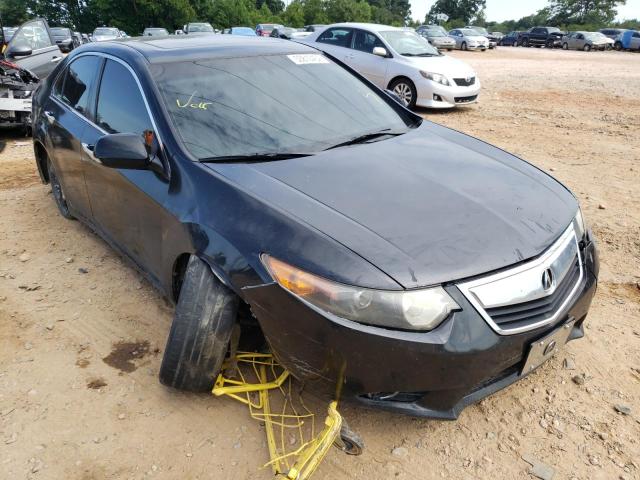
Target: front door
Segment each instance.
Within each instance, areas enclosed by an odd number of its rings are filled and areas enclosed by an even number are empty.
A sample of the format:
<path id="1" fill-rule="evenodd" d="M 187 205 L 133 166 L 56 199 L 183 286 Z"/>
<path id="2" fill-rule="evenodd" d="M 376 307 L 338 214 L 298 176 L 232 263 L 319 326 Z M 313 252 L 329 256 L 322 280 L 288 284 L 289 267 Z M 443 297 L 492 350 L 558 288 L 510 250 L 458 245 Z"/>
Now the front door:
<path id="1" fill-rule="evenodd" d="M 147 143 L 150 155 L 163 155 L 155 138 L 154 128 L 139 85 L 132 73 L 124 64 L 112 59 L 106 59 L 102 76 L 98 89 L 95 113 L 95 125 L 90 125 L 83 134 L 85 175 L 96 225 L 107 238 L 122 250 L 151 277 L 151 281 L 159 282 L 162 261 L 162 247 L 165 230 L 171 226 L 171 219 L 163 206 L 167 201 L 169 187 L 165 178 L 150 170 L 115 169 L 103 166 L 93 155 L 93 149 L 99 138 L 107 134 L 120 133 L 136 133 Z"/>
<path id="2" fill-rule="evenodd" d="M 49 75 L 63 57 L 57 45 L 53 42 L 46 24 L 42 19 L 25 22 L 14 35 L 9 43 L 5 52 L 7 59 L 32 72 L 41 79 Z M 26 47 L 32 50 L 31 55 L 25 56 L 14 56 L 12 52 L 20 48 Z"/>
<path id="3" fill-rule="evenodd" d="M 361 30 L 355 30 L 353 39 L 352 58 L 351 62 L 354 69 L 382 89 L 386 88 L 385 81 L 388 64 L 388 59 L 373 54 L 373 49 L 376 47 L 386 48 L 380 39 L 373 33 Z"/>

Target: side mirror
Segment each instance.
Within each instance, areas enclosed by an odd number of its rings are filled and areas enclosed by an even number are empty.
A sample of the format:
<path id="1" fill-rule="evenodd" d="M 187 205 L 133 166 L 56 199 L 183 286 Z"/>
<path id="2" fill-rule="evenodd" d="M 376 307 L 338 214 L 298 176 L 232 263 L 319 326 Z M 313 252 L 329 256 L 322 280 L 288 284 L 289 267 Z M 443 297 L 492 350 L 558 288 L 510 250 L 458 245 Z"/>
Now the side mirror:
<path id="1" fill-rule="evenodd" d="M 150 163 L 149 156 L 145 145 L 140 135 L 127 133 L 120 133 L 116 134 L 109 134 L 102 137 L 96 142 L 94 149 L 94 156 L 99 159 L 104 166 L 114 168 L 141 170 L 147 169 Z"/>
<path id="2" fill-rule="evenodd" d="M 27 45 L 23 44 L 19 44 L 14 46 L 10 45 L 7 54 L 8 57 L 21 57 L 28 56 L 32 55 L 32 49 Z"/>
<path id="3" fill-rule="evenodd" d="M 372 50 L 373 55 L 379 56 L 385 58 L 388 56 L 388 53 L 386 49 L 382 47 L 374 47 L 373 52 Z"/>

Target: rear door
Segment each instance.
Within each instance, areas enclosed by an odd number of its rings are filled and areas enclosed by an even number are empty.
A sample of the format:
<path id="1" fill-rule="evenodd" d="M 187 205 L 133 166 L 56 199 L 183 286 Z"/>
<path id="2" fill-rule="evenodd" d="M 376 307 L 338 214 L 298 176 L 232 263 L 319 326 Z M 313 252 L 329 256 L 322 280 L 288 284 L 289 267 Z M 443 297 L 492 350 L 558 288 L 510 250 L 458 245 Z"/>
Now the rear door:
<path id="1" fill-rule="evenodd" d="M 68 202 L 74 211 L 87 219 L 91 219 L 91 210 L 83 172 L 81 140 L 86 128 L 91 122 L 90 112 L 99 73 L 103 58 L 92 55 L 84 55 L 73 60 L 58 76 L 51 95 L 45 104 L 44 113 L 49 124 L 48 149 L 60 178 Z"/>
<path id="2" fill-rule="evenodd" d="M 9 43 L 5 52 L 5 56 L 11 61 L 32 72 L 42 79 L 49 75 L 53 70 L 57 64 L 63 57 L 60 50 L 51 36 L 47 25 L 45 21 L 41 19 L 37 19 L 24 23 L 15 34 Z M 27 56 L 17 56 L 13 53 L 26 47 L 33 52 Z"/>
<path id="3" fill-rule="evenodd" d="M 378 56 L 373 54 L 373 49 L 376 47 L 386 48 L 382 41 L 373 33 L 358 29 L 354 29 L 351 56 L 351 64 L 353 68 L 379 87 L 386 88 L 385 81 L 389 59 Z"/>
<path id="4" fill-rule="evenodd" d="M 344 27 L 327 28 L 315 41 L 322 44 L 319 48 L 322 50 L 327 52 L 350 66 L 353 66 L 353 57 L 351 48 L 353 32 L 353 29 Z"/>
<path id="5" fill-rule="evenodd" d="M 640 50 L 640 32 L 635 31 L 632 35 L 630 43 L 630 49 Z"/>

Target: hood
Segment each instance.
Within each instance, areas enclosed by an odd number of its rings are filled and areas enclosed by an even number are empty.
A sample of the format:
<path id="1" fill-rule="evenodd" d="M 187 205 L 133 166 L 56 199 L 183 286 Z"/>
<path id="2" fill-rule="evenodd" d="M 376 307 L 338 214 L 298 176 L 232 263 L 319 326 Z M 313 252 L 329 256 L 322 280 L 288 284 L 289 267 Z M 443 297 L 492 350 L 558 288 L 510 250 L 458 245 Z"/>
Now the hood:
<path id="1" fill-rule="evenodd" d="M 533 166 L 479 140 L 425 121 L 420 127 L 404 135 L 368 144 L 333 149 L 313 156 L 274 162 L 222 164 L 210 163 L 206 165 L 271 205 L 285 211 L 332 238 L 382 270 L 405 288 L 414 288 L 472 277 L 515 264 L 539 255 L 558 238 L 571 222 L 578 208 L 575 198 L 564 186 Z"/>
<path id="2" fill-rule="evenodd" d="M 97 41 L 101 41 L 114 40 L 118 38 L 117 36 L 113 35 L 94 35 L 94 40 Z"/>
<path id="3" fill-rule="evenodd" d="M 472 41 L 483 42 L 487 42 L 488 40 L 488 38 L 483 36 L 477 35 L 469 35 L 464 37 L 467 38 L 465 39 Z"/>
<path id="4" fill-rule="evenodd" d="M 415 67 L 432 73 L 438 73 L 453 78 L 465 78 L 468 76 L 474 76 L 476 75 L 473 69 L 463 61 L 446 55 L 443 55 L 435 57 L 402 57 L 406 62 Z"/>

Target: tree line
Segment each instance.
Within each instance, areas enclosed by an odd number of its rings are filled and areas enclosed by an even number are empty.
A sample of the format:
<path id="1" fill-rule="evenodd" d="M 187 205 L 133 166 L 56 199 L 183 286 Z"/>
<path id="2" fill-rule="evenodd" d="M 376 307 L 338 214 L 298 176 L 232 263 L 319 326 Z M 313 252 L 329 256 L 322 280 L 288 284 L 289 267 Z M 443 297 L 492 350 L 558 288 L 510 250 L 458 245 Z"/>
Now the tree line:
<path id="1" fill-rule="evenodd" d="M 458 28 L 470 24 L 484 26 L 491 31 L 507 32 L 512 31 L 522 31 L 537 26 L 555 26 L 567 31 L 583 30 L 594 31 L 607 27 L 613 26 L 621 28 L 640 28 L 640 20 L 632 19 L 616 22 L 617 8 L 625 4 L 627 0 L 549 0 L 548 5 L 531 15 L 515 20 L 496 22 L 487 21 L 485 16 L 486 0 L 438 0 L 433 4 L 424 22 L 441 24 L 447 29 Z"/>
<path id="2" fill-rule="evenodd" d="M 194 21 L 210 22 L 216 28 L 228 28 L 234 26 L 254 26 L 258 23 L 279 23 L 294 27 L 300 27 L 311 24 L 323 24 L 346 21 L 404 25 L 410 20 L 410 0 L 293 0 L 287 5 L 281 0 L 0 0 L 0 11 L 4 25 L 18 25 L 35 16 L 44 17 L 51 26 L 66 26 L 82 32 L 90 32 L 97 26 L 114 26 L 132 35 L 137 35 L 147 27 L 163 27 L 171 31 L 182 28 L 184 24 Z"/>

